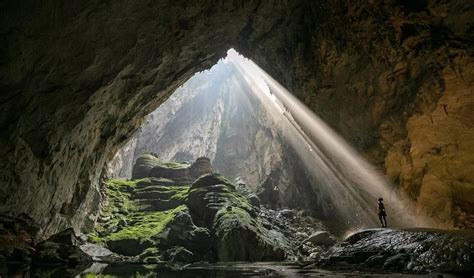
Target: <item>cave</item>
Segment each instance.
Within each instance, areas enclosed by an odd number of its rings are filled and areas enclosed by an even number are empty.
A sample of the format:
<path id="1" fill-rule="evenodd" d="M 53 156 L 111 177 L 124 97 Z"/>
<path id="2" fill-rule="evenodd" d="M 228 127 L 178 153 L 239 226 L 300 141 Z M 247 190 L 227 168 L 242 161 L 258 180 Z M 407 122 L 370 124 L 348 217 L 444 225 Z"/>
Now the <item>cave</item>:
<path id="1" fill-rule="evenodd" d="M 360 271 L 368 273 L 451 273 L 463 275 L 474 273 L 474 95 L 473 30 L 474 6 L 468 1 L 302 1 L 112 1 L 6 1 L 2 2 L 0 108 L 0 276 L 16 276 L 150 275 L 221 277 L 225 275 L 277 275 L 289 270 L 292 276 L 327 273 L 335 275 Z M 340 173 L 335 180 L 345 186 L 356 178 L 355 187 L 342 187 L 350 193 L 330 196 L 328 176 L 309 162 L 316 156 L 301 150 L 301 142 L 312 142 L 326 152 L 347 155 L 330 165 Z M 274 115 L 262 109 L 275 97 L 285 105 L 278 115 L 290 114 L 302 141 L 281 140 Z M 360 192 L 363 185 L 382 184 L 389 227 L 380 229 L 376 196 Z M 248 65 L 261 74 L 270 91 L 262 100 L 244 79 L 253 77 Z M 152 198 L 139 207 L 130 196 L 167 196 L 165 205 Z M 214 132 L 211 145 L 203 151 L 197 137 Z M 229 69 L 229 50 L 247 58 Z M 208 111 L 219 102 L 224 109 L 214 112 L 220 123 L 211 125 Z M 219 95 L 220 89 L 241 86 L 242 95 Z M 326 130 L 339 144 L 330 146 L 321 139 Z M 154 149 L 139 147 L 139 139 L 157 143 Z M 409 215 L 422 220 L 417 222 L 404 221 Z M 226 88 L 229 77 L 237 83 Z M 404 200 L 398 207 L 393 200 Z M 108 266 L 97 269 L 96 263 Z M 223 99 L 234 101 L 224 105 Z M 155 123 L 167 123 L 167 128 Z"/>

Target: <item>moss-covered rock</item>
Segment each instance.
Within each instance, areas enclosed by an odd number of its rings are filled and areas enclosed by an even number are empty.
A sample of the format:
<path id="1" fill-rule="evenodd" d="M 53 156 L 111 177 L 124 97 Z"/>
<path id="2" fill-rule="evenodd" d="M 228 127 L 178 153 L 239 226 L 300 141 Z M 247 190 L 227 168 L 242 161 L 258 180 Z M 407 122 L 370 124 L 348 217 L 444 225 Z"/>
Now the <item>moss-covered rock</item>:
<path id="1" fill-rule="evenodd" d="M 203 157 L 198 158 L 194 163 L 190 164 L 185 163 L 169 162 L 164 161 L 152 154 L 144 154 L 138 158 L 133 168 L 132 175 L 132 179 L 139 179 L 149 177 L 163 179 L 170 179 L 177 183 L 192 183 L 197 178 L 202 175 L 212 173 L 213 171 L 209 158 Z"/>
<path id="2" fill-rule="evenodd" d="M 178 246 L 182 246 L 193 253 L 194 261 L 209 260 L 215 259 L 212 253 L 213 243 L 211 233 L 207 228 L 201 227 L 197 227 L 193 222 L 188 210 L 182 210 L 166 225 L 166 227 L 160 236 L 159 244 L 161 248 L 166 250 Z M 167 256 L 168 259 L 172 260 L 172 256 Z"/>
<path id="3" fill-rule="evenodd" d="M 169 185 L 172 181 L 164 179 L 153 178 L 153 179 L 146 178 L 144 179 L 127 181 L 114 179 L 107 181 L 105 185 L 106 200 L 94 232 L 88 235 L 88 239 L 92 242 L 105 244 L 109 249 L 118 254 L 128 256 L 137 256 L 141 254 L 140 258 L 149 261 L 153 261 L 152 257 L 156 259 L 159 253 L 150 254 L 150 248 L 155 248 L 159 243 L 160 235 L 167 224 L 180 212 L 187 209 L 183 204 L 190 186 L 183 186 Z"/>
<path id="4" fill-rule="evenodd" d="M 150 172 L 155 166 L 159 165 L 161 161 L 156 157 L 154 155 L 148 154 L 144 154 L 137 159 L 132 171 L 132 179 L 138 179 L 148 177 Z"/>
<path id="5" fill-rule="evenodd" d="M 216 248 L 216 258 L 220 261 L 249 261 L 282 260 L 285 258 L 286 252 L 290 249 L 287 241 L 283 235 L 276 231 L 270 231 L 262 225 L 262 221 L 258 216 L 259 208 L 251 204 L 249 199 L 237 191 L 236 186 L 221 175 L 214 174 L 201 177 L 192 184 L 186 203 L 190 209 L 194 222 L 208 228 L 214 233 Z"/>
<path id="6" fill-rule="evenodd" d="M 172 220 L 181 210 L 185 209 L 184 205 L 167 211 L 145 212 L 135 212 L 130 218 L 130 224 L 124 227 L 120 230 L 109 235 L 104 239 L 108 247 L 113 251 L 120 254 L 131 256 L 139 255 L 148 248 L 157 244 L 159 236 L 166 224 Z"/>
<path id="7" fill-rule="evenodd" d="M 258 218 L 254 218 L 245 210 L 239 207 L 234 207 L 230 209 L 224 208 L 219 210 L 215 218 L 214 226 L 217 242 L 216 240 L 218 261 L 280 261 L 285 259 L 285 250 L 289 250 L 289 244 L 281 233 L 264 228 Z"/>
<path id="8" fill-rule="evenodd" d="M 267 229 L 258 215 L 260 210 L 258 199 L 253 193 L 240 190 L 226 178 L 216 173 L 200 176 L 191 186 L 174 185 L 172 180 L 155 177 L 129 181 L 121 180 L 109 180 L 106 184 L 106 201 L 94 233 L 89 234 L 89 240 L 104 244 L 111 250 L 121 255 L 137 257 L 139 261 L 150 263 L 164 260 L 190 262 L 203 261 L 242 261 L 283 260 L 291 250 L 285 237 L 280 232 Z"/>

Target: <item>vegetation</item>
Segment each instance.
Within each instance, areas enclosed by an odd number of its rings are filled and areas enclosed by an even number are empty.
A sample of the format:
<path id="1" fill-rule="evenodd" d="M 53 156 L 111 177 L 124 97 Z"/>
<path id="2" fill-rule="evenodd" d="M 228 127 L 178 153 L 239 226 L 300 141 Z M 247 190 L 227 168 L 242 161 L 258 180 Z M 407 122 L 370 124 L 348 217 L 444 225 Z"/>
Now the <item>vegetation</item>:
<path id="1" fill-rule="evenodd" d="M 219 259 L 226 260 L 239 259 L 243 260 L 265 258 L 269 254 L 276 254 L 268 258 L 279 258 L 283 255 L 281 235 L 269 232 L 258 218 L 258 208 L 251 203 L 251 198 L 242 195 L 231 181 L 216 173 L 200 176 L 191 186 L 178 186 L 172 179 L 154 178 L 146 178 L 134 180 L 111 179 L 105 183 L 106 200 L 94 233 L 89 234 L 89 241 L 104 244 L 112 251 L 127 256 L 138 256 L 143 262 L 154 263 L 174 258 L 180 260 L 193 260 L 193 256 L 207 256 L 210 260 L 214 258 L 209 248 L 210 245 L 217 244 Z M 183 248 L 184 252 L 172 252 L 173 248 Z M 174 230 L 163 233 L 167 226 Z M 183 239 L 187 245 L 183 246 Z M 245 249 L 241 246 L 245 242 Z M 187 257 L 181 257 L 184 253 Z M 212 237 L 210 231 L 214 233 Z"/>
<path id="2" fill-rule="evenodd" d="M 169 221 L 179 212 L 186 208 L 183 204 L 187 196 L 189 190 L 189 186 L 160 185 L 174 182 L 168 179 L 147 178 L 135 180 L 111 179 L 105 182 L 106 200 L 94 232 L 88 234 L 88 241 L 95 243 L 104 243 L 110 241 L 125 239 L 134 239 L 142 241 L 159 234 Z M 161 211 L 146 210 L 147 207 L 135 201 L 133 195 L 138 194 L 151 196 L 157 192 L 169 197 L 161 201 L 173 204 L 178 204 L 173 206 L 169 210 Z"/>
<path id="3" fill-rule="evenodd" d="M 184 205 L 177 207 L 177 208 L 166 211 L 142 212 L 137 212 L 132 215 L 129 219 L 131 225 L 127 225 L 121 230 L 117 232 L 113 233 L 106 237 L 106 240 L 137 239 L 135 240 L 143 241 L 152 237 L 159 235 L 168 222 L 172 220 L 177 213 L 186 209 Z"/>
<path id="4" fill-rule="evenodd" d="M 166 162 L 155 156 L 150 154 L 147 154 L 140 156 L 140 163 L 144 165 L 147 165 L 152 168 L 157 167 L 159 167 L 171 169 L 183 169 L 189 167 L 189 165 L 176 162 Z"/>

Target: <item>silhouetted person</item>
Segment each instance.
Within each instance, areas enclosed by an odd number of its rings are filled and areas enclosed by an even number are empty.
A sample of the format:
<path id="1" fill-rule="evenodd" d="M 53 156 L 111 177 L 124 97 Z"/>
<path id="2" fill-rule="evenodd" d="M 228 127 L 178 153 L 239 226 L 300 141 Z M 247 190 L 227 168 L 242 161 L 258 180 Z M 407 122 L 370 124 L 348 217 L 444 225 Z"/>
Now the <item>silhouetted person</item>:
<path id="1" fill-rule="evenodd" d="M 378 201 L 379 214 L 378 212 L 379 219 L 383 228 L 387 228 L 386 213 L 385 208 L 383 202 L 383 198 L 379 198 Z"/>

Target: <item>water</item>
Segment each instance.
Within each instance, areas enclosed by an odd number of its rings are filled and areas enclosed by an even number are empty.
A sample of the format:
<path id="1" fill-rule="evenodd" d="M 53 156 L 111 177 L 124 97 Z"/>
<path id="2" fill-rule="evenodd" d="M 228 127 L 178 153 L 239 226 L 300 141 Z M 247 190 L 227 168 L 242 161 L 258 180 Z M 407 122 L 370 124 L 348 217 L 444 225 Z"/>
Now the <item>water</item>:
<path id="1" fill-rule="evenodd" d="M 74 267 L 43 267 L 39 268 L 19 267 L 9 270 L 9 272 L 0 272 L 1 277 L 82 277 L 86 278 L 105 277 L 111 278 L 118 277 L 149 277 L 172 278 L 182 277 L 187 278 L 219 278 L 256 277 L 366 277 L 439 277 L 437 274 L 425 275 L 394 273 L 372 273 L 353 271 L 332 271 L 319 269 L 311 267 L 306 268 L 293 263 L 271 262 L 252 263 L 244 262 L 234 262 L 232 263 L 196 264 L 188 265 L 180 269 L 173 269 L 164 265 L 117 264 L 111 265 L 96 263 L 88 265 L 81 265 Z M 441 277 L 453 277 L 455 276 L 444 275 Z"/>
<path id="2" fill-rule="evenodd" d="M 317 116 L 287 90 L 253 62 L 241 56 L 233 50 L 229 50 L 227 59 L 236 65 L 244 81 L 248 83 L 254 93 L 261 101 L 267 111 L 278 124 L 281 131 L 296 151 L 314 180 L 319 199 L 314 201 L 325 214 L 334 216 L 348 231 L 354 231 L 365 228 L 376 227 L 380 225 L 376 216 L 377 210 L 377 198 L 384 198 L 388 214 L 388 222 L 389 226 L 408 227 L 422 227 L 435 226 L 423 217 L 416 215 L 414 205 L 409 199 L 404 197 L 367 162 L 362 158 L 338 135 Z"/>

